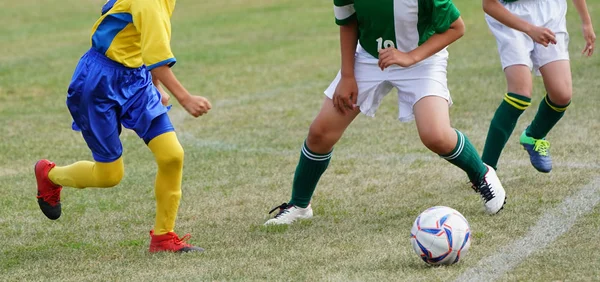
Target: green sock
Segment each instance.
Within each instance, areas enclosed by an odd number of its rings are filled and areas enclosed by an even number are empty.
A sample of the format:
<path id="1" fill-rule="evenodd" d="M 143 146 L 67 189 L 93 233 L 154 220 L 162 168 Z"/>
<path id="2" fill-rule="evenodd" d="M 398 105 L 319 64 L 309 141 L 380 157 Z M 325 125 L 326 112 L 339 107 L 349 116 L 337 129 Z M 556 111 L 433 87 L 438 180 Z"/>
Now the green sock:
<path id="1" fill-rule="evenodd" d="M 288 203 L 305 209 L 309 204 L 318 182 L 321 176 L 327 168 L 330 161 L 332 152 L 323 155 L 312 152 L 307 147 L 305 142 L 302 148 L 299 162 L 296 168 L 293 184 L 291 201 Z"/>
<path id="2" fill-rule="evenodd" d="M 472 183 L 478 183 L 482 179 L 483 179 L 488 170 L 479 156 L 477 151 L 466 136 L 462 135 L 464 134 L 457 130 L 458 140 L 456 146 L 449 154 L 440 156 L 461 169 L 466 172 L 469 178 Z"/>
<path id="3" fill-rule="evenodd" d="M 531 103 L 531 99 L 514 93 L 507 93 L 494 115 L 489 128 L 482 156 L 482 160 L 487 164 L 496 169 L 499 158 L 504 147 L 513 131 L 520 116 Z"/>
<path id="4" fill-rule="evenodd" d="M 570 102 L 565 105 L 557 105 L 552 102 L 547 95 L 546 95 L 541 103 L 534 119 L 526 131 L 527 136 L 537 139 L 543 139 L 560 119 L 562 118 L 567 108 L 570 104 Z"/>

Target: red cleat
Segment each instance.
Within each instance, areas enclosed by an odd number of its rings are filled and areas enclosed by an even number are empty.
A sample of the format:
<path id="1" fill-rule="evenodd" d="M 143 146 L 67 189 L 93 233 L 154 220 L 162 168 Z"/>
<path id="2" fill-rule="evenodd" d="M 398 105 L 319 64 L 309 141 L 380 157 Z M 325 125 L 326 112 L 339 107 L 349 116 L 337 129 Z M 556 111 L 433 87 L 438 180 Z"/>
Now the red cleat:
<path id="1" fill-rule="evenodd" d="M 198 247 L 185 243 L 191 236 L 190 234 L 186 234 L 180 239 L 175 232 L 171 232 L 161 235 L 154 235 L 154 230 L 150 231 L 151 241 L 149 249 L 150 253 L 163 252 L 175 252 L 179 253 L 184 252 L 203 252 L 205 249 Z"/>
<path id="2" fill-rule="evenodd" d="M 50 219 L 55 220 L 59 218 L 61 214 L 60 194 L 62 187 L 51 182 L 48 176 L 49 171 L 55 166 L 55 163 L 44 159 L 37 162 L 34 167 L 35 174 L 37 181 L 37 197 L 40 208 L 44 214 Z"/>

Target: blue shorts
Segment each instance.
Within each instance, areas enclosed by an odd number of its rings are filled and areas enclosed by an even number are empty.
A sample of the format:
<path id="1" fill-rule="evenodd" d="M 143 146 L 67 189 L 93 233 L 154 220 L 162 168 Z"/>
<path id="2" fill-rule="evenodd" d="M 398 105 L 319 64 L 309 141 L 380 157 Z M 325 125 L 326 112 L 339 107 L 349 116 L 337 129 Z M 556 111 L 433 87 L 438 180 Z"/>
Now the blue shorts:
<path id="1" fill-rule="evenodd" d="M 73 129 L 81 132 L 96 161 L 101 162 L 113 162 L 122 156 L 122 145 L 119 138 L 121 130 L 121 125 L 136 132 L 147 143 L 158 135 L 175 130 L 174 129 L 167 115 L 168 108 L 161 104 L 161 95 L 153 84 L 150 72 L 143 66 L 139 68 L 128 68 L 108 58 L 91 48 L 80 60 L 76 68 L 70 84 L 66 103 L 73 119 Z"/>

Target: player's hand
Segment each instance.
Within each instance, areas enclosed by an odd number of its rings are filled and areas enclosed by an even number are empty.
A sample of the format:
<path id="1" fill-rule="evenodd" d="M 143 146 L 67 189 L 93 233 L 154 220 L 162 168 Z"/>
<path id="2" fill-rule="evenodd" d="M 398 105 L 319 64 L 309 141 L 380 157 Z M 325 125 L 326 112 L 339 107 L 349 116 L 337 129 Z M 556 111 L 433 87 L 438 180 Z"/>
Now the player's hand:
<path id="1" fill-rule="evenodd" d="M 161 103 L 165 106 L 167 106 L 169 104 L 170 96 L 166 91 L 162 91 L 160 92 L 161 96 Z"/>
<path id="2" fill-rule="evenodd" d="M 408 67 L 413 65 L 416 63 L 416 59 L 409 54 L 404 52 L 402 52 L 395 48 L 386 48 L 379 51 L 379 67 L 383 70 L 388 67 L 392 65 L 398 65 L 402 67 Z"/>
<path id="3" fill-rule="evenodd" d="M 540 44 L 546 47 L 550 44 L 556 44 L 556 40 L 554 32 L 553 32 L 549 29 L 542 27 L 537 26 L 533 26 L 530 31 L 527 32 L 527 35 L 531 37 L 535 42 Z"/>
<path id="4" fill-rule="evenodd" d="M 195 117 L 201 116 L 207 113 L 212 107 L 209 101 L 205 98 L 201 96 L 197 96 L 189 95 L 186 99 L 180 102 L 184 109 L 191 115 Z"/>
<path id="5" fill-rule="evenodd" d="M 358 88 L 356 80 L 354 76 L 342 76 L 342 77 L 335 90 L 332 100 L 334 106 L 340 113 L 345 114 L 354 110 L 358 107 L 357 104 Z"/>
<path id="6" fill-rule="evenodd" d="M 593 54 L 595 46 L 595 42 L 596 36 L 592 25 L 591 24 L 587 24 L 583 26 L 583 35 L 586 42 L 586 45 L 582 52 L 583 56 L 590 56 Z"/>

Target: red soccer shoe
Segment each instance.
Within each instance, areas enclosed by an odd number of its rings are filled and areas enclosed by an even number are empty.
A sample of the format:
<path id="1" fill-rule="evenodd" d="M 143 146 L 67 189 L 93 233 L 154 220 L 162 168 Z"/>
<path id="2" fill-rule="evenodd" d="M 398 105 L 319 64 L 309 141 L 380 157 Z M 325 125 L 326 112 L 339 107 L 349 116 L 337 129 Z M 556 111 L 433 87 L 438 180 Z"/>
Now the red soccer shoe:
<path id="1" fill-rule="evenodd" d="M 48 176 L 49 172 L 56 164 L 48 160 L 42 159 L 37 162 L 34 167 L 35 174 L 37 182 L 37 197 L 39 206 L 45 216 L 52 220 L 58 219 L 61 215 L 61 211 L 60 194 L 62 187 L 51 182 Z"/>
<path id="2" fill-rule="evenodd" d="M 174 252 L 178 253 L 189 252 L 203 252 L 205 249 L 198 247 L 185 243 L 191 236 L 189 233 L 180 238 L 173 232 L 169 232 L 165 234 L 161 235 L 154 235 L 154 230 L 150 231 L 151 241 L 149 249 L 150 253 L 163 252 Z"/>

